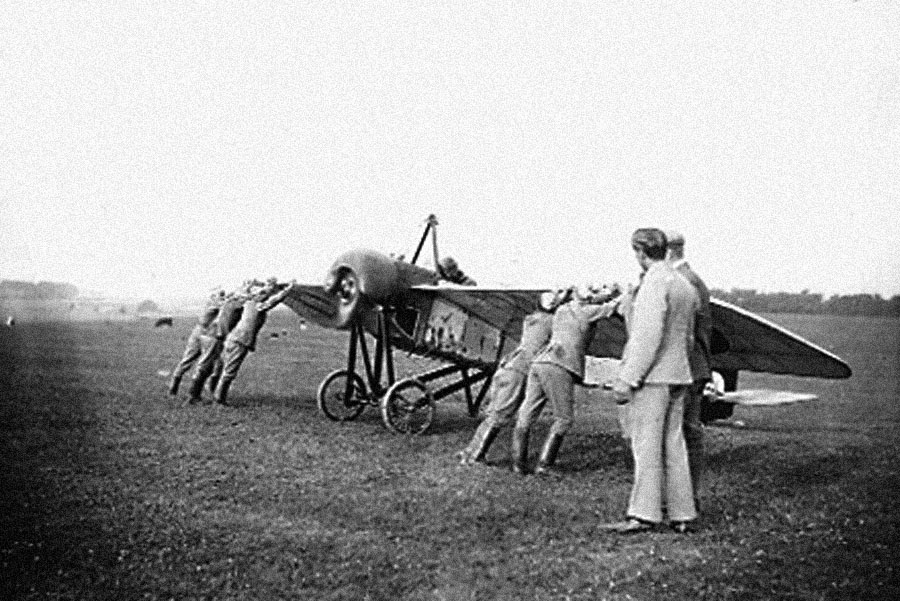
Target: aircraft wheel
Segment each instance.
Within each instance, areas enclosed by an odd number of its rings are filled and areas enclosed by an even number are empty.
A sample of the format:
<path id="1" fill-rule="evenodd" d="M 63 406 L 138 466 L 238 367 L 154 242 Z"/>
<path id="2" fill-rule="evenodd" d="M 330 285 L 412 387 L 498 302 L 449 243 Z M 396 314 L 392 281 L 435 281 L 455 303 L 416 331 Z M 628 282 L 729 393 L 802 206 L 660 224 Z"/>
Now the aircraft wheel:
<path id="1" fill-rule="evenodd" d="M 330 419 L 336 421 L 350 421 L 356 419 L 364 409 L 367 403 L 366 386 L 361 377 L 355 373 L 351 373 L 346 370 L 338 370 L 328 375 L 319 386 L 317 393 L 318 408 Z M 348 376 L 351 381 L 351 394 L 347 397 Z"/>
<path id="2" fill-rule="evenodd" d="M 401 434 L 416 435 L 423 433 L 430 425 L 433 419 L 435 410 L 433 396 L 424 384 L 415 379 L 405 379 L 397 382 L 389 388 L 381 401 L 381 409 L 383 422 L 388 429 L 395 433 Z"/>

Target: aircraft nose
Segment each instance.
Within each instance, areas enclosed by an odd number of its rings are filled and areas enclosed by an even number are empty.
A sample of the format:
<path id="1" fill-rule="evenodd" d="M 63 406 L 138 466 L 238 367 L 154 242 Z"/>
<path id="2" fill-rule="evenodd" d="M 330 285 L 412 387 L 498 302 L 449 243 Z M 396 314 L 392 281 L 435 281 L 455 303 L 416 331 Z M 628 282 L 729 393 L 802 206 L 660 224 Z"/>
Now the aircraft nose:
<path id="1" fill-rule="evenodd" d="M 348 327 L 356 315 L 359 306 L 361 294 L 359 278 L 355 271 L 347 266 L 343 266 L 331 272 L 326 281 L 326 289 L 336 302 L 336 327 L 343 328 Z"/>

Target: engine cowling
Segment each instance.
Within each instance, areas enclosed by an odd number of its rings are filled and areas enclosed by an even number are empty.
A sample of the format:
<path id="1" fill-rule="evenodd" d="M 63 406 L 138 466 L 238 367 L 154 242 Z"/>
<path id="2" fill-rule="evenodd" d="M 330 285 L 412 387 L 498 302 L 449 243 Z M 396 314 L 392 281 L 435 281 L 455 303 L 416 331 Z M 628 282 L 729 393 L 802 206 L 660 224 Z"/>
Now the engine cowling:
<path id="1" fill-rule="evenodd" d="M 336 327 L 347 328 L 360 312 L 371 308 L 375 305 L 391 305 L 402 301 L 403 294 L 413 285 L 437 282 L 437 276 L 435 272 L 398 260 L 373 250 L 363 249 L 356 249 L 343 254 L 336 259 L 330 268 L 326 277 L 325 289 L 335 297 L 337 313 L 335 319 Z"/>

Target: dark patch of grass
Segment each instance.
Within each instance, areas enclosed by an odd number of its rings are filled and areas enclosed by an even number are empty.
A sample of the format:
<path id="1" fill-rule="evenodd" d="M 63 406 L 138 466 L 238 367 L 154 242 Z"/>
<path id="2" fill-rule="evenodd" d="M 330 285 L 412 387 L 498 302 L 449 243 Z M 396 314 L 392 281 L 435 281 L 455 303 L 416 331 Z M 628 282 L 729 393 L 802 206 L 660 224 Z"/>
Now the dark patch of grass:
<path id="1" fill-rule="evenodd" d="M 329 422 L 315 408 L 318 381 L 343 364 L 347 334 L 300 328 L 291 314 L 276 313 L 268 327 L 285 335 L 262 339 L 259 350 L 248 358 L 233 389 L 234 408 L 183 407 L 165 395 L 165 378 L 157 374 L 177 362 L 190 324 L 156 330 L 141 322 L 26 324 L 2 331 L 0 349 L 0 598 L 111 599 L 479 599 L 884 598 L 897 592 L 898 516 L 898 365 L 900 325 L 896 320 L 798 316 L 785 324 L 849 359 L 857 376 L 841 383 L 753 374 L 741 375 L 744 386 L 810 390 L 822 396 L 816 403 L 753 410 L 739 407 L 735 417 L 746 425 L 707 429 L 709 468 L 703 493 L 703 518 L 694 534 L 680 536 L 664 531 L 628 538 L 605 534 L 599 524 L 621 518 L 630 486 L 630 451 L 616 431 L 614 411 L 598 393 L 578 391 L 578 425 L 563 445 L 558 478 L 516 477 L 507 470 L 509 433 L 501 434 L 487 459 L 493 465 L 466 469 L 456 465 L 452 454 L 466 443 L 475 425 L 458 398 L 440 401 L 434 426 L 425 436 L 409 439 L 386 432 L 373 408 L 348 425 Z M 429 362 L 397 356 L 403 373 L 423 369 Z M 532 460 L 546 433 L 546 422 L 532 432 Z"/>

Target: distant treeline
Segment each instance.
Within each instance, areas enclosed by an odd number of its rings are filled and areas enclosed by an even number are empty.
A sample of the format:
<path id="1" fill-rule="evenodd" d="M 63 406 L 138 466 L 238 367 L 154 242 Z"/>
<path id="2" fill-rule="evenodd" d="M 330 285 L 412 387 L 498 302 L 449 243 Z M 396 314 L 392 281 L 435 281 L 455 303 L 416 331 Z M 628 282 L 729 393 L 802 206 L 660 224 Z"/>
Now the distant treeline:
<path id="1" fill-rule="evenodd" d="M 729 292 L 713 289 L 710 294 L 717 298 L 754 312 L 850 315 L 875 316 L 900 316 L 900 295 L 895 295 L 887 300 L 877 294 L 834 295 L 826 299 L 822 294 L 811 293 L 807 290 L 797 293 L 776 292 L 772 293 L 760 293 L 752 289 L 733 289 Z"/>
<path id="2" fill-rule="evenodd" d="M 41 281 L 37 283 L 14 280 L 1 280 L 0 285 L 0 298 L 5 299 L 40 300 L 53 300 L 58 299 L 69 300 L 77 298 L 79 293 L 78 288 L 67 283 Z"/>
<path id="3" fill-rule="evenodd" d="M 760 293 L 753 289 L 734 288 L 730 291 L 711 289 L 711 295 L 717 298 L 754 312 L 880 316 L 900 316 L 900 295 L 894 295 L 888 300 L 877 294 L 864 294 L 834 295 L 826 299 L 822 294 L 812 293 L 807 290 L 797 293 L 778 292 L 770 293 Z M 0 299 L 39 300 L 75 300 L 79 293 L 78 288 L 68 283 L 42 281 L 37 283 L 13 280 L 0 280 Z M 156 311 L 160 310 L 150 301 L 146 301 L 138 308 L 138 312 Z"/>

